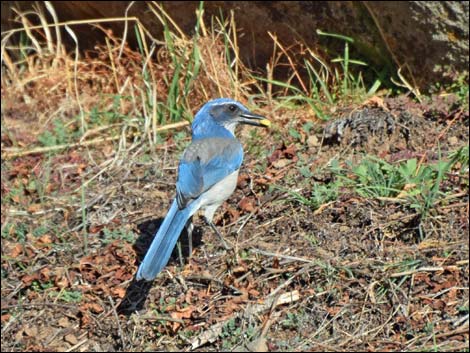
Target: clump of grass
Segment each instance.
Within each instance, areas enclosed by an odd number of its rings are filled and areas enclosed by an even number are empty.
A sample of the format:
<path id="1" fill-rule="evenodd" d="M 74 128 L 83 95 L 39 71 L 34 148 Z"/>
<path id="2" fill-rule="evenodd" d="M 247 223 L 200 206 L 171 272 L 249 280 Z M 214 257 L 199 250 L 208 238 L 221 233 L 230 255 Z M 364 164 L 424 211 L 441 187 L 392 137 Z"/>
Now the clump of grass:
<path id="1" fill-rule="evenodd" d="M 309 195 L 304 196 L 300 192 L 289 190 L 288 192 L 296 202 L 311 208 L 314 210 L 318 209 L 321 206 L 329 202 L 337 200 L 339 195 L 339 191 L 341 186 L 341 182 L 336 181 L 328 184 L 324 184 L 314 183 L 311 191 Z"/>
<path id="2" fill-rule="evenodd" d="M 137 144 L 144 138 L 152 145 L 157 144 L 160 126 L 185 120 L 190 121 L 201 103 L 218 96 L 229 96 L 244 101 L 248 100 L 249 92 L 243 81 L 250 79 L 238 56 L 237 33 L 233 13 L 227 19 L 213 18 L 209 29 L 206 25 L 202 1 L 196 14 L 195 34 L 188 38 L 158 3 L 148 3 L 149 10 L 163 26 L 164 41 L 157 41 L 137 18 L 128 17 L 107 19 L 111 21 L 122 21 L 132 26 L 136 34 L 138 45 L 136 52 L 127 46 L 126 37 L 118 38 L 112 32 L 104 30 L 99 23 L 88 23 L 105 32 L 105 45 L 100 45 L 92 52 L 80 53 L 79 43 L 72 28 L 84 22 L 74 21 L 49 23 L 42 7 L 38 6 L 35 12 L 24 13 L 16 11 L 24 27 L 2 33 L 2 62 L 6 63 L 7 70 L 2 75 L 2 85 L 12 98 L 20 92 L 22 96 L 30 97 L 32 105 L 36 102 L 47 102 L 48 107 L 40 111 L 47 120 L 33 119 L 37 127 L 39 144 L 47 147 L 84 141 L 92 135 L 103 134 L 121 136 L 120 145 L 130 148 L 136 145 L 125 146 L 123 139 L 132 136 Z M 59 28 L 64 28 L 75 47 L 74 51 L 68 52 Z M 45 7 L 52 17 L 57 18 L 52 3 L 46 2 Z M 22 39 L 16 46 L 10 43 L 11 38 L 19 32 Z M 38 16 L 41 25 L 32 26 L 29 16 Z M 72 138 L 57 129 L 67 127 L 73 134 Z M 2 122 L 8 128 L 8 121 Z M 50 30 L 55 27 L 55 34 Z"/>
<path id="3" fill-rule="evenodd" d="M 277 48 L 280 52 L 273 56 L 273 63 L 268 68 L 267 78 L 257 76 L 253 77 L 258 81 L 266 83 L 267 87 L 266 93 L 262 88 L 258 88 L 267 96 L 268 102 L 276 101 L 282 106 L 295 106 L 299 104 L 307 104 L 319 119 L 324 120 L 330 119 L 330 110 L 338 104 L 347 104 L 361 102 L 375 94 L 381 85 L 380 79 L 376 79 L 368 89 L 360 71 L 356 75 L 351 69 L 351 65 L 368 66 L 365 62 L 350 58 L 350 44 L 354 42 L 351 37 L 323 32 L 318 30 L 319 35 L 332 37 L 344 41 L 344 51 L 342 57 L 332 59 L 329 65 L 323 59 L 311 49 L 307 48 L 308 55 L 303 59 L 303 67 L 297 68 L 289 52 L 282 45 L 274 35 L 270 33 L 275 45 L 275 54 Z M 279 65 L 282 57 L 285 57 L 292 72 L 291 76 L 286 81 L 274 80 L 274 67 Z M 307 81 L 301 75 L 300 70 L 306 72 Z M 298 81 L 298 86 L 293 82 Z"/>
<path id="4" fill-rule="evenodd" d="M 440 158 L 436 163 L 422 164 L 415 158 L 397 163 L 390 163 L 374 156 L 366 156 L 358 163 L 347 161 L 345 166 L 341 166 L 337 160 L 333 160 L 327 168 L 336 178 L 328 184 L 314 183 L 309 192 L 280 189 L 290 194 L 293 200 L 314 210 L 329 202 L 337 200 L 342 190 L 350 190 L 365 198 L 371 198 L 383 201 L 394 201 L 399 202 L 412 209 L 419 215 L 422 221 L 429 216 L 434 206 L 446 198 L 446 193 L 442 187 L 444 181 L 448 180 L 452 170 L 458 169 L 459 174 L 468 173 L 469 158 L 468 153 L 468 145 L 451 152 L 446 159 Z M 312 176 L 309 168 L 299 168 L 300 173 L 307 178 Z"/>
<path id="5" fill-rule="evenodd" d="M 119 228 L 115 229 L 104 228 L 103 230 L 102 241 L 104 244 L 108 244 L 117 240 L 132 243 L 136 240 L 136 235 L 131 231 L 123 228 Z"/>
<path id="6" fill-rule="evenodd" d="M 332 170 L 339 179 L 343 181 L 345 186 L 351 188 L 359 195 L 366 198 L 375 198 L 380 200 L 390 199 L 398 201 L 405 201 L 408 206 L 416 211 L 422 219 L 426 218 L 433 207 L 445 194 L 441 189 L 441 184 L 447 178 L 447 174 L 457 162 L 456 156 L 447 161 L 441 158 L 435 163 L 425 165 L 418 163 L 418 160 L 414 158 L 396 164 L 392 164 L 373 156 L 366 156 L 360 163 L 355 165 L 350 162 L 347 163 L 347 168 L 339 167 L 337 162 L 332 163 Z"/>
<path id="7" fill-rule="evenodd" d="M 460 173 L 462 173 L 462 174 L 466 172 L 468 176 L 469 162 L 469 146 L 467 145 L 449 153 L 449 160 L 451 161 L 452 165 L 458 167 Z"/>
<path id="8" fill-rule="evenodd" d="M 222 340 L 222 350 L 232 350 L 236 347 L 241 345 L 244 342 L 248 342 L 255 336 L 256 332 L 256 328 L 251 324 L 246 327 L 241 326 L 237 323 L 237 319 L 233 318 L 226 322 L 222 329 L 220 336 Z"/>
<path id="9" fill-rule="evenodd" d="M 451 83 L 442 84 L 438 82 L 432 86 L 429 93 L 433 93 L 443 95 L 454 94 L 457 98 L 457 102 L 458 106 L 468 111 L 469 103 L 469 72 L 467 71 L 459 73 L 455 73 L 448 67 L 444 76 L 451 80 Z"/>

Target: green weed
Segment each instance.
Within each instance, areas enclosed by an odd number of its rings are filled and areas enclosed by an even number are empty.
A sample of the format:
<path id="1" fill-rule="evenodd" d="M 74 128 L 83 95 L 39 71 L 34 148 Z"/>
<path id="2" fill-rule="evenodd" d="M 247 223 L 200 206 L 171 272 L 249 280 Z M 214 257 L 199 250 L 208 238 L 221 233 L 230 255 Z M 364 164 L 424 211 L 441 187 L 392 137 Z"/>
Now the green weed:
<path id="1" fill-rule="evenodd" d="M 123 101 L 131 101 L 131 97 L 118 95 L 111 96 L 112 100 L 112 104 L 110 108 L 103 108 L 96 106 L 91 109 L 89 113 L 89 118 L 90 126 L 104 126 L 123 122 L 127 122 L 130 120 L 129 116 L 120 113 L 120 108 Z M 103 97 L 103 101 L 107 101 L 107 97 Z"/>
<path id="2" fill-rule="evenodd" d="M 299 203 L 311 208 L 314 210 L 322 205 L 337 199 L 339 194 L 339 190 L 341 183 L 337 182 L 333 182 L 328 184 L 324 184 L 314 183 L 311 192 L 309 196 L 304 196 L 298 192 L 287 190 L 294 200 Z"/>
<path id="3" fill-rule="evenodd" d="M 430 93 L 438 94 L 446 94 L 450 93 L 456 95 L 458 99 L 458 105 L 463 108 L 468 110 L 469 104 L 469 73 L 465 72 L 458 74 L 454 73 L 450 68 L 447 68 L 445 76 L 452 77 L 452 82 L 450 83 L 442 84 L 438 82 L 430 89 Z"/>
<path id="4" fill-rule="evenodd" d="M 120 240 L 124 241 L 128 243 L 132 243 L 136 240 L 136 235 L 132 231 L 121 228 L 114 229 L 104 228 L 103 230 L 102 237 L 101 241 L 105 244 L 107 244 L 112 242 L 116 240 Z"/>
<path id="5" fill-rule="evenodd" d="M 46 131 L 42 133 L 42 134 L 38 136 L 38 142 L 42 145 L 46 147 L 53 146 L 61 144 L 64 144 L 69 142 L 71 138 L 70 134 L 64 123 L 59 119 L 53 121 L 54 127 L 52 131 Z"/>
<path id="6" fill-rule="evenodd" d="M 451 162 L 452 165 L 459 165 L 459 173 L 464 174 L 468 175 L 469 163 L 469 146 L 467 145 L 449 153 L 449 158 Z"/>
<path id="7" fill-rule="evenodd" d="M 371 86 L 367 88 L 361 73 L 355 74 L 351 71 L 351 65 L 367 66 L 367 63 L 350 58 L 349 44 L 355 42 L 352 38 L 345 36 L 323 32 L 318 30 L 317 33 L 322 36 L 329 36 L 344 41 L 344 49 L 343 56 L 330 61 L 334 69 L 325 64 L 319 57 L 309 50 L 312 59 L 305 58 L 303 63 L 309 79 L 307 87 L 300 88 L 290 83 L 291 79 L 286 82 L 273 79 L 274 78 L 253 77 L 257 80 L 278 88 L 285 93 L 278 97 L 281 106 L 293 108 L 297 106 L 306 104 L 314 111 L 318 118 L 325 120 L 329 120 L 330 116 L 328 112 L 330 108 L 337 105 L 341 102 L 360 102 L 375 94 L 381 85 L 381 81 L 377 78 Z"/>
<path id="8" fill-rule="evenodd" d="M 151 73 L 145 65 L 143 71 L 147 89 L 147 102 L 149 106 L 149 111 L 153 111 L 155 103 L 158 124 L 164 124 L 179 121 L 183 119 L 190 120 L 191 118 L 190 109 L 188 103 L 188 97 L 193 87 L 194 82 L 197 78 L 201 65 L 201 59 L 199 47 L 198 48 L 199 30 L 202 19 L 202 9 L 203 3 L 201 2 L 196 22 L 192 45 L 186 46 L 182 46 L 175 42 L 179 40 L 179 36 L 182 32 L 177 28 L 172 32 L 171 25 L 176 26 L 173 22 L 170 23 L 167 15 L 161 7 L 157 6 L 152 10 L 163 25 L 164 45 L 171 59 L 171 73 L 163 77 L 164 82 L 168 88 L 166 101 L 159 101 L 152 91 L 152 86 L 157 83 L 151 81 Z M 147 56 L 141 36 L 139 31 L 136 28 L 136 33 L 140 51 L 143 56 Z"/>
<path id="9" fill-rule="evenodd" d="M 222 339 L 222 350 L 227 351 L 231 351 L 234 347 L 239 345 L 243 342 L 248 342 L 253 338 L 256 333 L 256 327 L 250 324 L 245 328 L 240 326 L 240 325 L 234 317 L 226 322 L 222 329 L 220 336 Z"/>
<path id="10" fill-rule="evenodd" d="M 446 174 L 455 162 L 451 160 L 447 162 L 441 159 L 436 163 L 424 165 L 419 165 L 417 159 L 412 159 L 395 164 L 391 164 L 378 158 L 370 156 L 366 156 L 359 164 L 355 165 L 348 161 L 348 169 L 339 168 L 337 164 L 333 166 L 333 171 L 339 179 L 344 181 L 346 185 L 354 189 L 360 196 L 368 198 L 395 198 L 398 200 L 405 200 L 411 208 L 416 210 L 419 215 L 423 218 L 427 216 L 432 207 L 440 197 L 445 194 L 439 189 L 442 182 L 446 177 Z"/>
<path id="11" fill-rule="evenodd" d="M 36 292 L 41 292 L 51 288 L 54 287 L 54 283 L 52 281 L 42 282 L 35 280 L 34 280 L 31 285 L 31 289 Z"/>
<path id="12" fill-rule="evenodd" d="M 50 296 L 58 299 L 68 303 L 77 303 L 81 302 L 82 298 L 82 293 L 79 291 L 68 290 L 64 290 L 58 293 L 54 292 L 49 293 Z"/>
<path id="13" fill-rule="evenodd" d="M 2 239 L 8 239 L 15 240 L 23 244 L 26 239 L 26 235 L 29 233 L 29 228 L 26 224 L 22 223 L 15 223 L 17 224 L 9 223 L 4 224 L 6 225 L 2 225 L 1 233 Z"/>

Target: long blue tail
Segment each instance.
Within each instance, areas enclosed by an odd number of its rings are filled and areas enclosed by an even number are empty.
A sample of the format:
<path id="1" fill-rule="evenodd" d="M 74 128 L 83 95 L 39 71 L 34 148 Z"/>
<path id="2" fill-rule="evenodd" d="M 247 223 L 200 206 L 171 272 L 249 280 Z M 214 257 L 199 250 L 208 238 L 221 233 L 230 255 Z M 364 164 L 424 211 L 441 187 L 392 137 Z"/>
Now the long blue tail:
<path id="1" fill-rule="evenodd" d="M 182 210 L 179 209 L 175 198 L 165 218 L 153 240 L 151 245 L 146 254 L 139 268 L 136 276 L 136 280 L 144 279 L 151 282 L 166 265 L 169 259 L 177 241 L 188 219 L 192 216 L 195 211 L 195 205 L 190 204 L 190 205 Z"/>

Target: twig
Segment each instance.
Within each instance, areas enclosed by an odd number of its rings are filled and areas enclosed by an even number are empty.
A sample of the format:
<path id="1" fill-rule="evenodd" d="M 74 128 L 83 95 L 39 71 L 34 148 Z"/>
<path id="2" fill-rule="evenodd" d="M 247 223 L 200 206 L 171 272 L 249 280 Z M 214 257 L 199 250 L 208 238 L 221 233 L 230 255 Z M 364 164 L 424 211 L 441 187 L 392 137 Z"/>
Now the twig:
<path id="1" fill-rule="evenodd" d="M 313 215 L 317 215 L 323 212 L 323 210 L 327 208 L 331 205 L 335 203 L 337 201 L 331 201 L 327 203 L 325 203 L 323 204 L 318 207 L 313 213 Z"/>
<path id="2" fill-rule="evenodd" d="M 400 277 L 410 275 L 419 272 L 438 272 L 440 271 L 458 269 L 459 267 L 457 266 L 447 266 L 443 267 L 423 267 L 412 270 L 405 271 L 397 273 L 394 273 L 390 275 L 391 278 Z"/>
<path id="3" fill-rule="evenodd" d="M 67 350 L 66 351 L 66 352 L 70 352 L 73 351 L 79 347 L 87 341 L 88 341 L 88 338 L 85 338 L 85 339 L 75 345 Z"/>
<path id="4" fill-rule="evenodd" d="M 68 144 L 64 144 L 44 147 L 39 147 L 28 150 L 26 150 L 15 148 L 4 148 L 2 151 L 2 157 L 5 159 L 10 159 L 16 157 L 24 156 L 32 154 L 50 152 L 70 148 L 86 147 L 87 146 L 94 145 L 106 142 L 118 140 L 121 138 L 121 134 L 116 136 L 114 136 L 103 138 L 98 138 L 91 140 L 87 141 Z M 175 129 L 186 126 L 190 123 L 187 121 L 182 121 L 180 122 L 174 123 L 159 127 L 156 131 L 163 131 Z M 142 132 L 136 132 L 132 134 L 133 137 L 142 135 Z"/>
<path id="5" fill-rule="evenodd" d="M 271 309 L 271 313 L 277 306 L 285 304 L 289 304 L 300 300 L 300 294 L 298 290 L 293 291 L 274 296 L 271 294 L 267 297 L 264 303 L 259 304 L 255 304 L 248 306 L 244 313 L 244 317 L 248 318 L 256 314 L 259 314 L 268 310 Z"/>
<path id="6" fill-rule="evenodd" d="M 118 315 L 116 310 L 116 306 L 111 296 L 108 295 L 108 299 L 111 305 L 113 313 L 117 323 L 118 327 L 119 335 L 121 340 L 122 346 L 122 350 L 126 351 L 126 344 L 124 334 L 122 330 Z"/>
<path id="7" fill-rule="evenodd" d="M 47 306 L 52 307 L 57 307 L 69 309 L 76 309 L 76 306 L 74 305 L 59 304 L 53 303 L 23 303 L 25 304 L 7 305 L 3 305 L 1 306 L 1 310 L 15 309 L 18 308 L 30 308 Z"/>
<path id="8" fill-rule="evenodd" d="M 243 292 L 239 289 L 235 287 L 232 285 L 226 283 L 218 278 L 207 275 L 201 275 L 199 276 L 191 276 L 186 280 L 201 280 L 212 281 L 218 284 L 222 287 L 226 287 L 231 289 L 232 290 L 237 294 L 243 294 Z"/>
<path id="9" fill-rule="evenodd" d="M 184 324 L 184 320 L 170 317 L 162 316 L 154 316 L 146 315 L 144 316 L 140 316 L 139 318 L 144 320 L 151 321 L 163 321 L 176 322 L 182 324 Z"/>
<path id="10" fill-rule="evenodd" d="M 449 123 L 444 130 L 440 133 L 435 141 L 431 147 L 431 149 L 434 149 L 437 144 L 452 126 L 455 122 L 457 120 L 462 116 L 461 112 L 455 115 L 455 116 Z M 420 168 L 424 161 L 427 155 L 428 154 L 424 153 L 423 154 L 419 161 L 416 169 L 415 176 L 418 175 Z"/>
<path id="11" fill-rule="evenodd" d="M 276 44 L 286 56 L 292 69 L 293 69 L 294 73 L 302 87 L 303 91 L 307 94 L 308 94 L 308 90 L 296 68 L 295 67 L 295 63 L 294 65 L 293 61 L 287 52 L 277 39 L 277 36 L 268 31 L 268 34 Z"/>
<path id="12" fill-rule="evenodd" d="M 455 327 L 460 326 L 463 322 L 467 321 L 467 325 L 465 326 L 468 326 L 469 314 L 466 314 L 466 315 L 459 319 L 455 321 L 454 321 L 452 325 Z"/>
<path id="13" fill-rule="evenodd" d="M 191 350 L 193 350 L 207 343 L 208 342 L 212 343 L 213 342 L 217 339 L 222 332 L 224 326 L 228 320 L 224 320 L 226 321 L 219 322 L 213 325 L 206 330 L 201 333 L 195 338 L 192 341 L 191 346 Z"/>
<path id="14" fill-rule="evenodd" d="M 282 259 L 286 259 L 294 261 L 298 261 L 306 263 L 312 264 L 316 263 L 314 261 L 303 258 L 275 253 L 269 252 L 259 249 L 249 249 L 250 252 L 261 254 L 267 256 L 280 258 Z"/>
<path id="15" fill-rule="evenodd" d="M 300 275 L 306 272 L 311 266 L 311 264 L 306 264 L 308 265 L 305 265 L 291 277 L 283 283 L 277 287 L 274 291 L 271 292 L 268 297 L 274 297 L 279 291 L 288 286 Z"/>

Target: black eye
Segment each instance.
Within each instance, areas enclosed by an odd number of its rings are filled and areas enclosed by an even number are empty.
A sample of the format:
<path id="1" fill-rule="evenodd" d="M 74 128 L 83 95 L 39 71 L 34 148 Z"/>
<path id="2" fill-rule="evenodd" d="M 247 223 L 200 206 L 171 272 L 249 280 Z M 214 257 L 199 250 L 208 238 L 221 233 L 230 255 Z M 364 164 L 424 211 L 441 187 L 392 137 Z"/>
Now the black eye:
<path id="1" fill-rule="evenodd" d="M 230 112 L 235 112 L 237 110 L 237 106 L 233 104 L 232 104 L 228 106 L 228 108 Z"/>

